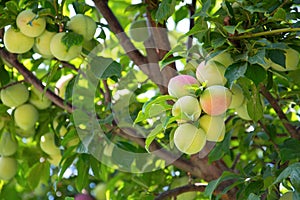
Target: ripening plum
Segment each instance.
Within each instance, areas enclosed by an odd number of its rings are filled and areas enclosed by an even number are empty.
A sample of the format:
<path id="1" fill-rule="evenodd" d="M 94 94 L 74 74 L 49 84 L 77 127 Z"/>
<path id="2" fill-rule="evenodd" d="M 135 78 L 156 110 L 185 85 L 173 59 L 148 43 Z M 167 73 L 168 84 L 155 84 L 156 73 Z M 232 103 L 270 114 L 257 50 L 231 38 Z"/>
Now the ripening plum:
<path id="1" fill-rule="evenodd" d="M 45 18 L 41 17 L 37 17 L 37 14 L 33 13 L 32 10 L 28 9 L 29 10 L 24 10 L 19 13 L 16 19 L 16 23 L 21 32 L 25 35 L 29 37 L 36 37 L 42 34 L 44 31 L 46 27 L 46 22 Z"/>
<path id="2" fill-rule="evenodd" d="M 78 14 L 74 16 L 73 16 L 67 24 L 68 29 L 69 29 L 83 36 L 84 40 L 86 41 L 91 40 L 94 36 L 97 27 L 95 21 L 89 16 L 87 16 L 82 14 Z"/>
<path id="3" fill-rule="evenodd" d="M 132 22 L 132 23 L 129 28 L 129 34 L 132 39 L 137 42 L 142 42 L 146 41 L 149 37 L 150 35 L 147 27 L 147 23 L 146 20 L 139 20 Z"/>
<path id="4" fill-rule="evenodd" d="M 205 61 L 202 61 L 199 65 L 196 70 L 196 76 L 200 83 L 204 83 L 205 82 L 207 87 L 214 85 L 226 85 L 224 84 L 228 81 L 227 80 L 224 76 L 225 72 L 225 67 L 216 63 L 217 62 L 209 61 L 206 64 Z"/>
<path id="5" fill-rule="evenodd" d="M 206 143 L 206 135 L 204 130 L 193 125 L 188 123 L 186 123 L 178 126 L 179 127 L 175 130 L 174 137 L 174 142 L 176 147 L 182 152 L 188 154 L 194 154 L 202 150 Z"/>
<path id="6" fill-rule="evenodd" d="M 199 86 L 199 81 L 198 83 L 197 79 L 192 76 L 188 75 L 179 75 L 170 79 L 168 86 L 168 94 L 174 97 L 179 98 L 183 96 L 191 95 L 195 95 L 194 91 L 192 87 L 195 86 Z"/>
<path id="7" fill-rule="evenodd" d="M 41 110 L 48 108 L 51 104 L 52 102 L 47 98 L 44 93 L 39 91 L 34 87 L 32 87 L 31 90 L 30 95 L 29 102 L 37 108 Z"/>
<path id="8" fill-rule="evenodd" d="M 50 155 L 56 155 L 60 154 L 60 150 L 58 146 L 56 146 L 55 142 L 55 138 L 53 133 L 49 132 L 50 133 L 47 133 L 41 136 L 40 141 L 40 146 L 42 150 L 46 153 Z"/>
<path id="9" fill-rule="evenodd" d="M 33 105 L 28 103 L 29 104 L 24 104 L 16 108 L 14 114 L 14 118 L 15 122 L 21 129 L 26 130 L 27 130 L 35 126 L 36 122 L 38 121 L 39 115 L 38 111 L 37 110 Z"/>
<path id="10" fill-rule="evenodd" d="M 0 156 L 0 179 L 3 180 L 9 180 L 13 178 L 16 175 L 17 171 L 17 160 L 15 158 L 11 157 L 6 157 Z"/>
<path id="11" fill-rule="evenodd" d="M 16 134 L 21 137 L 28 138 L 34 136 L 36 132 L 35 126 L 32 127 L 27 129 L 22 129 L 18 127 L 16 127 Z"/>
<path id="12" fill-rule="evenodd" d="M 106 193 L 107 185 L 104 183 L 98 183 L 94 189 L 93 189 L 92 193 L 94 197 L 98 200 L 106 200 Z"/>
<path id="13" fill-rule="evenodd" d="M 60 60 L 65 61 L 69 61 L 79 56 L 81 52 L 82 48 L 82 44 L 74 45 L 68 48 L 63 42 L 63 37 L 68 33 L 64 32 L 59 32 L 61 33 L 56 33 L 52 38 L 50 44 L 50 50 L 54 57 L 55 57 Z"/>
<path id="14" fill-rule="evenodd" d="M 200 96 L 200 104 L 203 111 L 209 115 L 215 116 L 224 114 L 227 110 L 228 109 L 232 99 L 232 95 L 228 88 L 218 85 L 214 85 L 205 89 L 201 95 Z"/>
<path id="15" fill-rule="evenodd" d="M 178 122 L 195 121 L 199 118 L 201 113 L 201 109 L 200 104 L 197 98 L 190 96 L 183 96 L 178 99 L 173 106 L 172 111 L 172 115 L 176 117 L 178 117 Z"/>
<path id="16" fill-rule="evenodd" d="M 3 41 L 6 49 L 11 53 L 21 54 L 24 53 L 28 52 L 33 46 L 34 44 L 34 38 L 29 37 L 25 35 L 21 32 L 17 30 L 12 27 L 10 27 L 4 32 L 4 36 Z"/>
<path id="17" fill-rule="evenodd" d="M 232 86 L 231 90 L 232 94 L 232 100 L 230 106 L 229 104 L 229 108 L 233 109 L 238 107 L 242 105 L 243 102 L 245 97 L 244 96 L 242 88 L 237 84 L 235 82 Z"/>
<path id="18" fill-rule="evenodd" d="M 200 117 L 199 122 L 201 128 L 205 131 L 206 135 L 206 139 L 209 141 L 217 142 L 223 140 L 225 131 L 225 126 L 224 117 L 222 116 L 216 116 L 204 115 Z"/>
<path id="19" fill-rule="evenodd" d="M 16 153 L 18 146 L 18 142 L 17 142 L 15 137 L 14 139 L 10 132 L 3 132 L 1 136 L 0 137 L 0 155 L 3 156 L 10 156 Z"/>
<path id="20" fill-rule="evenodd" d="M 12 85 L 7 87 L 7 88 L 1 90 L 1 99 L 3 104 L 10 107 L 15 107 L 19 106 L 23 104 L 28 100 L 29 96 L 29 92 L 27 88 L 24 84 L 20 83 L 19 83 Z"/>
<path id="21" fill-rule="evenodd" d="M 60 162 L 62 158 L 62 156 L 59 152 L 59 154 L 51 154 L 49 158 L 48 159 L 49 163 L 55 166 L 59 166 Z"/>
<path id="22" fill-rule="evenodd" d="M 37 52 L 43 56 L 45 58 L 51 58 L 53 56 L 50 50 L 50 43 L 52 38 L 56 33 L 57 32 L 52 32 L 45 30 L 41 35 L 35 38 L 35 46 L 37 50 Z"/>

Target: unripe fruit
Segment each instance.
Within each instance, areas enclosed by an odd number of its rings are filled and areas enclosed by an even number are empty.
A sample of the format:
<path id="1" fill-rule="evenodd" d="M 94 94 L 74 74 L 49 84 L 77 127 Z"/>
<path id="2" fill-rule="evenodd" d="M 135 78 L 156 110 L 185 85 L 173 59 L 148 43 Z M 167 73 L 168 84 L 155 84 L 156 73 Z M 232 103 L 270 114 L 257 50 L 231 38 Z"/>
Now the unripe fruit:
<path id="1" fill-rule="evenodd" d="M 3 133 L 0 137 L 0 155 L 3 156 L 10 156 L 16 153 L 18 146 L 18 144 L 15 138 L 13 138 L 11 134 L 7 132 L 3 132 Z"/>
<path id="2" fill-rule="evenodd" d="M 206 82 L 206 86 L 208 87 L 214 85 L 225 85 L 226 81 L 227 81 L 225 77 L 224 78 L 225 71 L 225 67 L 216 63 L 212 61 L 208 61 L 206 64 L 205 61 L 201 62 L 197 68 L 196 72 L 196 76 L 200 83 L 202 83 Z"/>
<path id="3" fill-rule="evenodd" d="M 239 117 L 245 120 L 252 120 L 248 113 L 247 106 L 247 102 L 249 101 L 245 99 L 241 106 L 240 106 L 236 108 L 235 109 L 236 112 Z"/>
<path id="4" fill-rule="evenodd" d="M 24 129 L 26 130 L 16 127 L 16 132 L 18 136 L 26 138 L 31 137 L 35 135 L 35 127 L 32 127 L 28 129 Z"/>
<path id="5" fill-rule="evenodd" d="M 129 29 L 129 34 L 132 39 L 138 42 L 143 42 L 148 39 L 150 35 L 147 27 L 147 23 L 146 20 L 139 20 L 132 22 L 132 23 Z"/>
<path id="6" fill-rule="evenodd" d="M 209 115 L 215 116 L 224 114 L 228 108 L 231 102 L 232 96 L 232 95 L 228 88 L 227 88 L 223 86 L 216 85 L 208 87 L 204 90 L 200 97 L 200 104 L 203 111 L 205 112 Z"/>
<path id="7" fill-rule="evenodd" d="M 172 183 L 170 187 L 171 189 L 175 189 L 175 188 L 184 186 L 189 184 L 189 177 L 187 176 L 183 176 L 185 177 L 182 177 L 175 179 Z M 190 192 L 186 192 L 181 194 L 177 196 L 176 195 L 176 200 L 194 200 L 197 194 L 195 193 L 197 192 L 192 191 Z"/>
<path id="8" fill-rule="evenodd" d="M 193 76 L 187 75 L 179 75 L 170 79 L 168 86 L 168 94 L 174 97 L 179 98 L 183 96 L 194 95 L 194 92 L 192 88 L 191 87 L 195 86 L 199 86 L 199 82 Z"/>
<path id="9" fill-rule="evenodd" d="M 94 189 L 93 189 L 92 193 L 94 197 L 98 200 L 106 200 L 106 189 L 107 187 L 105 183 L 99 183 L 99 185 L 98 183 Z"/>
<path id="10" fill-rule="evenodd" d="M 50 44 L 52 37 L 57 33 L 53 32 L 50 32 L 46 30 L 41 34 L 41 35 L 35 38 L 35 46 L 39 54 L 40 54 L 45 58 L 51 58 L 53 56 L 50 50 Z"/>
<path id="11" fill-rule="evenodd" d="M 77 14 L 71 18 L 67 25 L 68 29 L 69 29 L 83 36 L 85 41 L 91 40 L 94 36 L 97 27 L 95 22 L 91 17 L 81 14 Z"/>
<path id="12" fill-rule="evenodd" d="M 2 157 L 1 155 L 0 160 L 0 179 L 3 180 L 9 180 L 15 176 L 17 172 L 17 162 L 15 158 L 9 157 Z"/>
<path id="13" fill-rule="evenodd" d="M 16 23 L 21 32 L 25 35 L 29 37 L 36 37 L 42 34 L 44 31 L 46 27 L 46 20 L 43 18 L 36 18 L 37 16 L 36 14 L 31 11 L 33 10 L 24 10 L 18 14 L 16 21 Z"/>
<path id="14" fill-rule="evenodd" d="M 75 195 L 75 196 L 74 200 L 95 200 L 93 197 L 87 194 L 79 194 Z"/>
<path id="15" fill-rule="evenodd" d="M 18 107 L 17 107 L 14 113 L 14 119 L 16 124 L 22 129 L 27 130 L 35 126 L 35 124 L 38 120 L 39 116 L 39 114 L 36 108 L 31 104 L 24 104 Z"/>
<path id="16" fill-rule="evenodd" d="M 40 146 L 42 150 L 46 153 L 50 155 L 56 155 L 60 154 L 60 149 L 56 146 L 55 141 L 54 134 L 49 132 L 50 133 L 47 133 L 41 136 L 40 141 Z"/>
<path id="17" fill-rule="evenodd" d="M 206 135 L 203 129 L 199 128 L 199 129 L 193 125 L 188 123 L 187 123 L 177 126 L 179 127 L 175 130 L 174 137 L 174 142 L 176 147 L 182 152 L 188 154 L 194 154 L 202 150 L 202 149 L 206 143 Z"/>
<path id="18" fill-rule="evenodd" d="M 52 102 L 44 95 L 46 94 L 44 94 L 36 89 L 37 88 L 32 87 L 31 90 L 29 101 L 29 102 L 37 108 L 41 110 L 48 108 L 51 104 Z"/>
<path id="19" fill-rule="evenodd" d="M 221 64 L 226 68 L 234 62 L 230 54 L 231 53 L 229 53 L 225 51 L 226 52 L 223 52 L 219 54 L 216 56 L 215 56 L 208 61 L 215 61 Z"/>
<path id="20" fill-rule="evenodd" d="M 65 61 L 69 61 L 79 56 L 81 52 L 82 48 L 82 45 L 74 45 L 69 48 L 63 43 L 62 39 L 65 35 L 67 33 L 63 32 L 60 32 L 62 33 L 58 33 L 53 36 L 50 43 L 50 50 L 54 57 L 55 57 L 60 60 Z"/>
<path id="21" fill-rule="evenodd" d="M 59 164 L 62 158 L 62 156 L 59 152 L 59 154 L 54 154 L 50 155 L 50 157 L 48 159 L 49 163 L 50 163 L 55 166 L 59 166 Z"/>
<path id="22" fill-rule="evenodd" d="M 281 196 L 279 200 L 293 200 L 293 192 L 287 192 L 285 193 Z"/>
<path id="23" fill-rule="evenodd" d="M 225 127 L 224 117 L 222 116 L 216 116 L 204 115 L 200 117 L 199 122 L 201 128 L 205 131 L 206 135 L 206 139 L 209 141 L 218 142 L 218 141 L 222 141 L 224 137 Z"/>
<path id="24" fill-rule="evenodd" d="M 238 107 L 242 105 L 243 102 L 245 97 L 244 96 L 242 88 L 237 84 L 233 84 L 231 89 L 232 95 L 232 100 L 230 105 L 229 108 L 233 109 Z"/>
<path id="25" fill-rule="evenodd" d="M 64 125 L 61 125 L 59 128 L 59 135 L 62 137 L 66 136 L 65 135 L 68 131 Z M 56 131 L 59 125 L 58 118 L 56 117 L 53 121 L 53 127 L 55 130 Z"/>
<path id="26" fill-rule="evenodd" d="M 11 107 L 16 107 L 21 105 L 27 101 L 29 97 L 29 93 L 27 87 L 24 85 L 20 83 L 9 86 L 9 87 L 6 88 L 1 90 L 1 99 L 4 105 Z"/>
<path id="27" fill-rule="evenodd" d="M 190 96 L 183 96 L 178 99 L 173 106 L 172 111 L 172 115 L 176 117 L 179 117 L 177 121 L 180 122 L 192 121 L 196 121 L 200 116 L 201 112 L 200 103 L 197 99 L 197 98 Z"/>
<path id="28" fill-rule="evenodd" d="M 11 27 L 4 32 L 4 37 L 3 39 L 5 47 L 10 53 L 13 53 L 20 54 L 28 52 L 33 46 L 34 44 L 34 38 L 29 37 Z"/>
<path id="29" fill-rule="evenodd" d="M 268 64 L 270 64 L 271 68 L 272 68 L 278 71 L 290 71 L 294 70 L 299 69 L 299 52 L 291 48 L 287 48 L 289 49 L 284 49 L 286 58 L 285 63 L 285 68 L 280 65 L 273 62 L 269 59 L 268 62 L 269 60 Z"/>

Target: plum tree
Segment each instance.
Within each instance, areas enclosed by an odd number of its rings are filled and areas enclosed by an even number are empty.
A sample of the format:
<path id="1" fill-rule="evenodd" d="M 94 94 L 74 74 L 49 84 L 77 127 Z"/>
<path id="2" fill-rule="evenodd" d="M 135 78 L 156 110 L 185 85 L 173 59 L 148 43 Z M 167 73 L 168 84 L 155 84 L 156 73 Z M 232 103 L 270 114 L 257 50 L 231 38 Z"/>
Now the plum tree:
<path id="1" fill-rule="evenodd" d="M 205 131 L 207 141 L 209 141 L 218 142 L 223 140 L 225 132 L 225 126 L 224 117 L 222 116 L 216 116 L 204 115 L 200 117 L 199 122 L 200 127 Z"/>
<path id="2" fill-rule="evenodd" d="M 97 27 L 95 21 L 90 17 L 82 14 L 78 14 L 72 17 L 71 18 L 67 25 L 67 28 L 83 36 L 84 40 L 86 41 L 90 40 L 94 37 L 96 30 Z"/>
<path id="3" fill-rule="evenodd" d="M 0 155 L 3 156 L 10 156 L 16 153 L 18 146 L 18 142 L 17 142 L 15 137 L 14 139 L 10 132 L 3 132 L 1 136 L 0 137 Z"/>
<path id="4" fill-rule="evenodd" d="M 214 85 L 205 89 L 201 95 L 200 96 L 200 104 L 203 111 L 209 115 L 215 116 L 224 114 L 229 107 L 230 103 L 231 103 L 232 95 L 228 88 L 218 85 Z"/>
<path id="5" fill-rule="evenodd" d="M 4 32 L 4 36 L 3 39 L 5 47 L 9 52 L 14 53 L 20 54 L 28 52 L 33 46 L 34 44 L 34 38 L 29 37 L 25 35 L 21 32 L 17 30 L 12 27 L 10 27 Z"/>
<path id="6" fill-rule="evenodd" d="M 51 58 L 53 56 L 50 50 L 50 43 L 52 38 L 56 33 L 57 32 L 52 32 L 45 30 L 41 35 L 35 38 L 35 48 L 36 48 L 38 53 L 40 54 L 45 58 Z"/>
<path id="7" fill-rule="evenodd" d="M 31 104 L 27 103 L 28 104 L 24 104 L 16 108 L 14 114 L 14 118 L 16 125 L 20 127 L 21 129 L 26 130 L 30 129 L 35 126 L 36 122 L 38 121 L 39 115 L 39 114 L 36 108 Z"/>
<path id="8" fill-rule="evenodd" d="M 12 157 L 8 157 L 0 156 L 0 179 L 5 180 L 9 180 L 15 176 L 17 172 L 17 161 L 16 159 Z"/>
<path id="9" fill-rule="evenodd" d="M 195 121 L 200 117 L 201 111 L 200 103 L 197 98 L 190 96 L 182 96 L 184 97 L 180 97 L 175 103 L 172 108 L 172 114 L 173 116 L 178 117 L 178 122 Z"/>
<path id="10" fill-rule="evenodd" d="M 36 37 L 42 34 L 44 31 L 46 27 L 46 22 L 45 18 L 41 17 L 38 17 L 37 14 L 36 14 L 29 9 L 25 10 L 24 10 L 19 13 L 16 19 L 16 23 L 21 32 L 25 35 L 29 37 Z"/>
<path id="11" fill-rule="evenodd" d="M 180 177 L 175 179 L 174 180 L 171 184 L 170 187 L 171 189 L 175 189 L 175 188 L 184 186 L 189 184 L 189 177 L 185 176 L 182 176 L 184 177 Z M 197 194 L 195 194 L 197 193 L 192 191 L 190 192 L 186 192 L 182 194 L 176 196 L 176 199 L 179 200 L 193 200 L 195 199 Z"/>
<path id="12" fill-rule="evenodd" d="M 37 108 L 41 110 L 48 108 L 52 103 L 43 93 L 38 91 L 35 87 L 32 87 L 30 93 L 29 102 Z"/>
<path id="13" fill-rule="evenodd" d="M 214 85 L 225 85 L 225 84 L 227 81 L 225 77 L 224 78 L 225 70 L 226 68 L 223 66 L 213 61 L 209 61 L 205 63 L 205 61 L 202 61 L 199 65 L 196 70 L 196 76 L 200 83 L 204 83 L 205 82 L 207 87 Z"/>
<path id="14" fill-rule="evenodd" d="M 234 83 L 231 88 L 230 90 L 232 94 L 232 100 L 229 106 L 229 108 L 233 109 L 238 107 L 242 105 L 243 102 L 245 97 L 244 96 L 242 88 L 238 85 L 239 84 Z"/>
<path id="15" fill-rule="evenodd" d="M 188 123 L 184 123 L 184 124 L 179 125 L 174 134 L 174 142 L 176 147 L 182 152 L 188 154 L 194 154 L 202 150 L 202 149 L 206 143 L 206 135 L 203 129 L 197 127 L 193 125 Z"/>
<path id="16" fill-rule="evenodd" d="M 27 88 L 24 84 L 20 83 L 15 84 L 11 85 L 4 89 L 2 89 L 0 94 L 1 96 L 1 100 L 4 105 L 11 107 L 16 107 L 21 105 L 27 101 L 29 97 L 29 92 Z"/>
<path id="17" fill-rule="evenodd" d="M 129 28 L 129 34 L 132 39 L 137 42 L 142 42 L 146 41 L 149 37 L 150 35 L 147 27 L 147 23 L 146 20 L 137 20 L 133 22 L 132 22 Z"/>
<path id="18" fill-rule="evenodd" d="M 69 61 L 79 56 L 81 52 L 82 48 L 82 44 L 79 44 L 73 45 L 69 47 L 63 42 L 63 37 L 68 33 L 64 32 L 60 32 L 62 33 L 56 33 L 52 38 L 50 44 L 50 50 L 54 57 L 55 57 L 60 60 L 65 61 Z"/>
<path id="19" fill-rule="evenodd" d="M 49 155 L 56 155 L 60 154 L 60 150 L 58 146 L 56 146 L 55 142 L 55 138 L 53 133 L 49 132 L 41 136 L 40 141 L 40 146 L 43 151 Z"/>
<path id="20" fill-rule="evenodd" d="M 92 195 L 98 200 L 106 200 L 106 193 L 107 185 L 104 183 L 98 183 L 92 191 Z"/>
<path id="21" fill-rule="evenodd" d="M 194 86 L 198 86 L 199 88 L 199 83 L 195 77 L 188 75 L 179 75 L 170 79 L 168 86 L 168 93 L 172 96 L 178 98 L 189 95 L 194 95 L 195 93 L 193 89 Z"/>

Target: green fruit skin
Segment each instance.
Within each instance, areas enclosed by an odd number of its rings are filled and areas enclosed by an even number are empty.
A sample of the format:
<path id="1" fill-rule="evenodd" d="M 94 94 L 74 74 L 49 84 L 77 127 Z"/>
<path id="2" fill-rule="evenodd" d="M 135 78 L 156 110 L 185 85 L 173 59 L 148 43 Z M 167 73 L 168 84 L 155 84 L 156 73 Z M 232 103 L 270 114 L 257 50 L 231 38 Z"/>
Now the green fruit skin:
<path id="1" fill-rule="evenodd" d="M 197 153 L 202 150 L 206 143 L 206 135 L 204 130 L 200 128 L 199 129 L 193 125 L 188 123 L 187 123 L 177 126 L 179 127 L 175 130 L 174 137 L 174 142 L 176 147 L 182 152 L 188 154 L 193 154 Z"/>
<path id="2" fill-rule="evenodd" d="M 29 37 L 36 37 L 42 34 L 44 31 L 46 27 L 46 21 L 44 18 L 40 18 L 34 19 L 36 18 L 36 14 L 32 12 L 32 10 L 28 9 L 30 10 L 25 10 L 19 13 L 16 20 L 16 23 L 21 32 L 25 35 Z"/>
<path id="3" fill-rule="evenodd" d="M 231 90 L 232 94 L 232 100 L 230 105 L 229 106 L 230 109 L 233 109 L 238 107 L 242 105 L 243 102 L 245 97 L 244 96 L 242 88 L 237 84 L 234 83 L 232 86 Z"/>
<path id="4" fill-rule="evenodd" d="M 2 157 L 4 156 L 0 157 L 0 179 L 3 180 L 9 180 L 13 178 L 16 175 L 17 171 L 17 162 L 15 158 L 9 157 Z"/>
<path id="5" fill-rule="evenodd" d="M 11 53 L 21 54 L 24 53 L 28 52 L 33 46 L 34 44 L 34 38 L 29 37 L 11 27 L 5 31 L 3 40 L 4 42 L 5 48 Z"/>
<path id="6" fill-rule="evenodd" d="M 207 87 L 214 85 L 226 85 L 224 84 L 228 81 L 227 80 L 224 75 L 225 73 L 226 68 L 223 66 L 212 61 L 208 61 L 206 64 L 204 60 L 203 62 L 200 63 L 196 70 L 196 76 L 200 83 L 204 83 L 205 82 Z"/>
<path id="7" fill-rule="evenodd" d="M 203 93 L 201 94 L 200 99 L 200 104 L 203 111 L 209 115 L 215 116 L 224 114 L 227 110 L 228 109 L 232 99 L 232 95 L 228 88 L 218 85 L 214 85 L 205 89 Z"/>
<path id="8" fill-rule="evenodd" d="M 278 200 L 293 200 L 293 195 L 294 193 L 290 191 L 285 193 L 280 197 L 280 199 Z"/>
<path id="9" fill-rule="evenodd" d="M 94 197 L 98 200 L 106 200 L 106 191 L 107 187 L 105 183 L 99 183 L 99 185 L 98 183 L 94 189 L 93 189 L 92 193 Z"/>
<path id="10" fill-rule="evenodd" d="M 221 64 L 226 68 L 232 64 L 234 63 L 234 62 L 230 54 L 231 53 L 225 52 L 223 52 L 219 54 L 210 59 L 210 61 L 215 61 Z"/>
<path id="11" fill-rule="evenodd" d="M 198 102 L 197 98 L 190 96 L 183 96 L 177 100 L 173 106 L 172 111 L 172 115 L 176 117 L 179 117 L 178 122 L 195 121 L 199 118 L 201 113 L 201 109 L 199 101 Z"/>
<path id="12" fill-rule="evenodd" d="M 82 45 L 74 45 L 72 46 L 68 49 L 67 47 L 62 41 L 63 36 L 67 33 L 63 32 L 60 32 L 62 33 L 58 33 L 53 36 L 50 43 L 50 50 L 53 55 L 53 56 L 62 61 L 69 61 L 79 56 L 81 52 L 82 48 Z"/>
<path id="13" fill-rule="evenodd" d="M 27 130 L 35 126 L 36 122 L 38 121 L 39 115 L 39 114 L 36 108 L 31 104 L 24 104 L 18 107 L 17 107 L 14 113 L 14 118 L 15 122 L 21 129 L 26 130 Z"/>
<path id="14" fill-rule="evenodd" d="M 129 34 L 132 39 L 137 42 L 142 42 L 146 41 L 149 37 L 150 35 L 147 27 L 147 23 L 146 20 L 139 20 L 132 22 L 132 23 L 129 29 Z"/>
<path id="15" fill-rule="evenodd" d="M 181 187 L 188 184 L 189 182 L 189 178 L 187 176 L 183 176 L 185 177 L 182 177 L 175 179 L 172 183 L 170 187 L 172 189 L 174 189 L 178 187 Z M 195 199 L 197 194 L 195 193 L 197 192 L 186 192 L 177 196 L 176 197 L 177 200 L 193 200 Z"/>
<path id="16" fill-rule="evenodd" d="M 27 101 L 29 97 L 29 92 L 26 86 L 20 83 L 9 86 L 9 87 L 6 88 L 1 90 L 1 99 L 4 105 L 11 107 L 16 107 L 21 105 Z"/>
<path id="17" fill-rule="evenodd" d="M 216 116 L 204 115 L 200 117 L 199 122 L 200 126 L 205 132 L 207 141 L 218 142 L 218 141 L 222 141 L 224 137 L 225 126 L 224 117 L 222 116 Z"/>
<path id="18" fill-rule="evenodd" d="M 16 127 L 16 131 L 17 135 L 24 138 L 28 138 L 34 136 L 36 132 L 35 127 L 32 127 L 28 129 L 23 129 Z"/>
<path id="19" fill-rule="evenodd" d="M 10 156 L 16 153 L 18 146 L 18 144 L 15 138 L 13 138 L 11 134 L 7 132 L 3 132 L 1 136 L 0 137 L 0 155 L 3 156 Z"/>
<path id="20" fill-rule="evenodd" d="M 40 54 L 45 58 L 49 58 L 53 57 L 53 56 L 50 50 L 50 44 L 52 37 L 57 33 L 53 32 L 50 32 L 46 30 L 45 30 L 41 35 L 35 38 L 35 46 L 36 48 L 38 53 Z"/>
<path id="21" fill-rule="evenodd" d="M 30 99 L 29 97 L 29 102 L 37 108 L 41 110 L 48 108 L 51 104 L 52 103 L 43 93 L 38 91 L 35 87 L 31 88 Z"/>
<path id="22" fill-rule="evenodd" d="M 76 33 L 77 33 L 83 36 L 85 41 L 91 40 L 93 38 L 96 31 L 97 26 L 95 22 L 91 17 L 81 14 L 77 14 L 71 18 L 67 25 L 68 28 Z"/>
<path id="23" fill-rule="evenodd" d="M 60 154 L 60 149 L 55 145 L 55 141 L 54 134 L 49 132 L 50 133 L 47 133 L 42 136 L 41 135 L 40 142 L 40 146 L 43 151 L 49 155 L 56 155 Z"/>
<path id="24" fill-rule="evenodd" d="M 188 75 L 179 75 L 170 79 L 168 86 L 168 94 L 174 97 L 179 98 L 183 96 L 187 96 L 190 95 L 194 96 L 193 91 L 191 91 L 189 87 L 190 87 L 194 85 L 199 86 L 199 81 L 198 83 L 197 79 L 192 76 Z"/>

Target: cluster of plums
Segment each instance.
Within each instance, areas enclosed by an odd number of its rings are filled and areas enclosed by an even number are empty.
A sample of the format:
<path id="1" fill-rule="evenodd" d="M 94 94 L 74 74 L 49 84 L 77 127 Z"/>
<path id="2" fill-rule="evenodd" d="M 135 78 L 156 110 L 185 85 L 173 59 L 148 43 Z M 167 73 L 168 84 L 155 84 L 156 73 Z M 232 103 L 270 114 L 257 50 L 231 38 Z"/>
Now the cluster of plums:
<path id="1" fill-rule="evenodd" d="M 38 17 L 36 13 L 29 9 L 20 12 L 16 19 L 17 30 L 12 25 L 5 31 L 4 36 L 4 43 L 6 48 L 9 52 L 14 53 L 20 54 L 25 53 L 32 49 L 46 58 L 51 58 L 53 56 L 59 60 L 65 61 L 69 61 L 79 56 L 82 50 L 83 45 L 89 45 L 93 38 L 96 31 L 96 24 L 94 20 L 90 17 L 82 14 L 78 14 L 74 16 L 68 21 L 67 26 L 67 31 L 63 32 L 51 32 L 46 29 L 46 19 L 43 17 Z M 71 42 L 67 41 L 67 35 L 73 33 L 80 34 L 83 38 L 83 42 Z"/>

